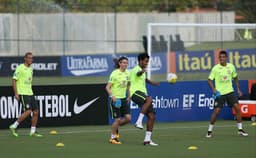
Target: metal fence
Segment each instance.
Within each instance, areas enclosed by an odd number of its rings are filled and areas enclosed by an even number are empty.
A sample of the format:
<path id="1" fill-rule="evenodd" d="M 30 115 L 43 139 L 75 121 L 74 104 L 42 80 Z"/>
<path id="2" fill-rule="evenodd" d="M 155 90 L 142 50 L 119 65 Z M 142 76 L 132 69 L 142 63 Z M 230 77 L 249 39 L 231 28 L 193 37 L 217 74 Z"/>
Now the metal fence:
<path id="1" fill-rule="evenodd" d="M 197 1 L 197 3 L 190 1 L 180 1 L 178 2 L 169 0 L 161 1 L 153 0 L 143 1 L 109 0 L 103 1 L 53 0 L 0 0 L 0 56 L 21 56 L 27 51 L 32 51 L 37 55 L 43 56 L 60 55 L 102 54 L 109 54 L 137 52 L 144 52 L 143 41 L 143 36 L 146 35 L 146 25 L 150 22 L 176 22 L 211 23 L 225 23 L 248 22 L 255 22 L 254 14 L 248 16 L 242 11 L 256 8 L 255 2 L 249 1 L 236 3 L 231 0 L 212 0 L 207 2 Z"/>

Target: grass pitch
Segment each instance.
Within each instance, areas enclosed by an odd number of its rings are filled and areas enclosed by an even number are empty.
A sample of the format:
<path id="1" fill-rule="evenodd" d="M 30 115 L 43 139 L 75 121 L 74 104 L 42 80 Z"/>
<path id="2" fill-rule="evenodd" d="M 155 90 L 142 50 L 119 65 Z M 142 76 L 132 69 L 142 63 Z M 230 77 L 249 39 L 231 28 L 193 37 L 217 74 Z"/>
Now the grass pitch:
<path id="1" fill-rule="evenodd" d="M 45 135 L 43 138 L 28 137 L 29 128 L 21 129 L 17 132 L 21 135 L 17 138 L 13 137 L 8 130 L 0 130 L 0 141 L 1 157 L 11 158 L 24 157 L 49 158 L 59 157 L 60 158 L 76 158 L 80 157 L 97 158 L 121 158 L 143 158 L 162 158 L 166 157 L 181 158 L 225 158 L 229 157 L 236 158 L 256 158 L 256 126 L 252 126 L 250 121 L 244 121 L 244 129 L 249 133 L 249 137 L 242 137 L 237 134 L 236 122 L 232 121 L 217 121 L 212 138 L 204 138 L 208 127 L 208 122 L 187 122 L 165 123 L 156 123 L 152 139 L 161 145 L 157 147 L 143 146 L 142 143 L 144 138 L 145 130 L 135 129 L 133 125 L 128 125 L 120 128 L 121 140 L 123 144 L 119 145 L 115 145 L 108 143 L 111 125 L 105 126 L 77 126 L 49 128 L 38 128 L 39 132 Z M 55 130 L 59 133 L 56 135 L 49 135 L 50 130 Z M 188 150 L 189 145 L 198 147 L 198 150 Z M 64 143 L 65 147 L 55 147 L 58 142 Z"/>

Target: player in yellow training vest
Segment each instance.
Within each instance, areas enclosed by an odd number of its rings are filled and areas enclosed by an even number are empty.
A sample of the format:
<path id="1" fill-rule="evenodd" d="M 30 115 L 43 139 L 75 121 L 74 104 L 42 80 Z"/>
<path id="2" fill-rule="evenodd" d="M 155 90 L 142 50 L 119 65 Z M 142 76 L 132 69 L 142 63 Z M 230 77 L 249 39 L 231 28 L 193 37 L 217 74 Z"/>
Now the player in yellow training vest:
<path id="1" fill-rule="evenodd" d="M 18 132 L 17 134 L 16 130 L 19 124 L 32 114 L 31 127 L 30 136 L 38 137 L 42 137 L 42 135 L 38 133 L 37 134 L 36 127 L 38 119 L 38 105 L 36 101 L 32 90 L 32 86 L 33 70 L 31 66 L 33 60 L 33 56 L 31 52 L 27 52 L 25 55 L 24 60 L 25 62 L 17 67 L 14 73 L 12 83 L 15 97 L 22 105 L 23 112 L 19 117 L 13 124 L 8 127 L 11 131 L 13 136 L 18 137 Z"/>
<path id="2" fill-rule="evenodd" d="M 131 97 L 132 101 L 138 105 L 141 109 L 139 116 L 134 126 L 140 129 L 144 129 L 142 123 L 144 115 L 146 115 L 148 119 L 147 122 L 147 127 L 145 136 L 144 141 L 144 145 L 157 146 L 159 145 L 155 143 L 151 140 L 151 137 L 153 129 L 155 117 L 155 111 L 153 108 L 152 102 L 153 102 L 151 97 L 149 96 L 148 95 L 146 87 L 146 83 L 148 83 L 152 85 L 158 85 L 161 83 L 149 80 L 146 76 L 146 69 L 149 62 L 149 58 L 150 58 L 147 53 L 143 53 L 138 55 L 138 65 L 134 67 L 131 71 L 131 84 L 130 89 Z"/>
<path id="3" fill-rule="evenodd" d="M 230 63 L 227 63 L 227 52 L 225 51 L 220 51 L 219 53 L 219 57 L 220 63 L 215 65 L 212 69 L 210 74 L 208 78 L 208 83 L 214 95 L 215 100 L 213 113 L 212 114 L 210 122 L 206 136 L 207 138 L 211 138 L 212 136 L 212 132 L 214 124 L 219 113 L 223 107 L 225 103 L 234 108 L 236 112 L 237 125 L 238 129 L 238 134 L 242 136 L 248 136 L 248 133 L 245 132 L 242 127 L 242 122 L 240 111 L 238 104 L 238 99 L 235 95 L 234 90 L 232 84 L 232 80 L 234 79 L 237 89 L 238 95 L 241 96 L 242 94 L 240 90 L 239 84 L 238 81 L 238 76 L 234 65 Z M 215 87 L 213 84 L 213 80 L 215 80 Z"/>
<path id="4" fill-rule="evenodd" d="M 110 106 L 111 114 L 114 121 L 112 125 L 111 137 L 109 141 L 110 143 L 115 144 L 122 144 L 119 140 L 120 134 L 119 136 L 118 130 L 119 126 L 125 125 L 125 124 L 129 123 L 131 119 L 129 103 L 130 101 L 130 94 L 129 90 L 130 82 L 130 74 L 128 70 L 127 71 L 128 62 L 128 58 L 124 57 L 120 57 L 117 62 L 116 67 L 116 68 L 111 74 L 109 78 L 109 80 L 106 86 L 106 90 L 109 95 L 110 99 L 111 97 Z"/>

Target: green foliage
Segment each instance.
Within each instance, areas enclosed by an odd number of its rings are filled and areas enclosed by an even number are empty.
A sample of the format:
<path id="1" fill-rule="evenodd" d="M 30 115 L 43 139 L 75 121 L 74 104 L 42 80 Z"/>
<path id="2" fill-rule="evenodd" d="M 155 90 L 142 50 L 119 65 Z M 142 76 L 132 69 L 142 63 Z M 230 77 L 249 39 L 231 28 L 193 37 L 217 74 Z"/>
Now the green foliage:
<path id="1" fill-rule="evenodd" d="M 0 0 L 0 12 L 5 13 L 17 13 L 15 12 L 24 13 L 40 13 L 59 12 L 63 11 L 70 12 L 150 12 L 154 11 L 159 12 L 171 12 L 182 11 L 180 12 L 201 8 L 215 9 L 219 11 L 235 11 L 239 15 L 244 17 L 241 22 L 246 22 L 251 23 L 256 22 L 256 0 L 207 0 L 209 1 L 201 0 Z"/>

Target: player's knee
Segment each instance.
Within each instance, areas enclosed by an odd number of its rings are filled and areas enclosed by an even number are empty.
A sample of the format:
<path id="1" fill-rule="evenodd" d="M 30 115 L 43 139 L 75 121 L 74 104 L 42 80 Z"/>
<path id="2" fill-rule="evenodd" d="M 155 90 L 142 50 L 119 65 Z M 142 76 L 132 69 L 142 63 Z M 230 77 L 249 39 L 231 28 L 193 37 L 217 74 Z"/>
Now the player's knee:
<path id="1" fill-rule="evenodd" d="M 120 124 L 121 122 L 121 118 L 116 118 L 115 121 L 116 123 Z"/>
<path id="2" fill-rule="evenodd" d="M 215 108 L 214 113 L 216 115 L 218 115 L 220 113 L 221 109 L 219 108 Z"/>
<path id="3" fill-rule="evenodd" d="M 155 120 L 155 114 L 153 112 L 149 112 L 151 113 L 148 113 L 148 119 L 153 120 Z"/>
<path id="4" fill-rule="evenodd" d="M 131 117 L 125 119 L 125 123 L 127 123 L 131 122 Z"/>
<path id="5" fill-rule="evenodd" d="M 32 111 L 34 116 L 38 116 L 38 112 L 39 114 L 38 110 L 34 110 Z"/>
<path id="6" fill-rule="evenodd" d="M 152 98 L 148 97 L 147 98 L 145 102 L 144 106 L 149 107 L 152 103 L 153 102 Z"/>
<path id="7" fill-rule="evenodd" d="M 238 104 L 234 104 L 234 106 L 233 107 L 236 112 L 240 112 L 240 108 L 239 108 Z"/>

